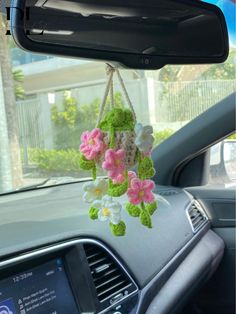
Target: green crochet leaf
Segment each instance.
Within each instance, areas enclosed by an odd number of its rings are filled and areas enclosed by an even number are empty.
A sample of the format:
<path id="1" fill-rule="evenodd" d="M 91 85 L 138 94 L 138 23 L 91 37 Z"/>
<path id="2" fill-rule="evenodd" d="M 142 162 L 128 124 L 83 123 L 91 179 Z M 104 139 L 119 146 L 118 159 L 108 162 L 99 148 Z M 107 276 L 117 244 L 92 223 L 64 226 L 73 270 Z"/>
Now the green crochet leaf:
<path id="1" fill-rule="evenodd" d="M 126 206 L 126 210 L 128 211 L 129 215 L 135 217 L 139 217 L 141 212 L 141 209 L 136 205 L 130 204 L 132 203 L 127 203 Z"/>
<path id="2" fill-rule="evenodd" d="M 152 178 L 155 174 L 155 170 L 153 166 L 153 162 L 151 158 L 147 156 L 146 155 L 139 163 L 138 168 L 138 172 L 139 178 L 143 180 L 146 179 Z"/>
<path id="3" fill-rule="evenodd" d="M 93 220 L 94 220 L 98 219 L 98 215 L 99 209 L 95 208 L 96 207 L 91 207 L 89 210 L 89 217 Z"/>
<path id="4" fill-rule="evenodd" d="M 95 162 L 92 160 L 87 160 L 83 154 L 80 154 L 79 161 L 79 165 L 82 170 L 91 170 L 96 167 Z"/>
<path id="5" fill-rule="evenodd" d="M 152 228 L 152 224 L 151 217 L 148 211 L 144 210 L 142 212 L 141 210 L 140 216 L 140 220 L 143 225 L 149 228 Z"/>
<path id="6" fill-rule="evenodd" d="M 118 236 L 124 236 L 126 231 L 126 226 L 124 222 L 122 221 L 121 220 L 118 224 L 114 224 L 110 223 L 110 225 L 109 223 L 110 229 L 113 235 Z"/>
<path id="7" fill-rule="evenodd" d="M 99 128 L 103 131 L 110 131 L 112 127 L 115 131 L 119 131 L 134 130 L 134 119 L 132 113 L 129 109 L 115 108 L 112 109 L 112 110 L 107 113 L 103 119 L 99 124 Z"/>
<path id="8" fill-rule="evenodd" d="M 115 127 L 120 127 L 124 125 L 125 125 L 126 121 L 125 122 L 126 118 L 125 111 L 121 108 L 114 108 L 109 112 L 108 113 L 106 117 L 106 121 L 111 125 Z"/>
<path id="9" fill-rule="evenodd" d="M 134 117 L 132 111 L 129 109 L 124 109 L 125 119 L 126 123 L 130 124 L 134 123 Z"/>
<path id="10" fill-rule="evenodd" d="M 118 197 L 126 193 L 126 192 L 128 188 L 128 179 L 125 180 L 124 183 L 120 184 L 113 184 L 111 179 L 109 179 L 108 184 L 108 195 L 114 197 Z"/>
<path id="11" fill-rule="evenodd" d="M 147 204 L 146 205 L 145 207 L 147 211 L 148 211 L 150 215 L 154 215 L 152 214 L 156 211 L 157 207 L 157 201 L 155 201 L 155 202 Z"/>
<path id="12" fill-rule="evenodd" d="M 92 176 L 93 180 L 96 180 L 97 176 L 97 169 L 95 165 L 92 169 Z"/>

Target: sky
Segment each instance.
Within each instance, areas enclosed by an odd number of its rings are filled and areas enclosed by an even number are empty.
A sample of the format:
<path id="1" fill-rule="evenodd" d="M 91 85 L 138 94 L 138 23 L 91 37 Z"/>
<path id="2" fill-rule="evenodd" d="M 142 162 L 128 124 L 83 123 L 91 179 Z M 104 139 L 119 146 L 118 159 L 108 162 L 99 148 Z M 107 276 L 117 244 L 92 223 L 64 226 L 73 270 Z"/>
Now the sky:
<path id="1" fill-rule="evenodd" d="M 217 5 L 223 12 L 226 20 L 229 37 L 229 41 L 230 45 L 236 48 L 236 0 L 205 0 L 205 2 L 206 2 Z"/>

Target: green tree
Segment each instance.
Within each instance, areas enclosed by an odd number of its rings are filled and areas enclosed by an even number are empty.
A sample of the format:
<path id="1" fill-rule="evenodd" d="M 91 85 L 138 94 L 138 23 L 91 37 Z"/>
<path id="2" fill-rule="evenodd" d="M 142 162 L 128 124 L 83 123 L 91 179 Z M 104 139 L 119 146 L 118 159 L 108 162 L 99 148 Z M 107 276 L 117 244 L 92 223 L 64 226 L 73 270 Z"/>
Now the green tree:
<path id="1" fill-rule="evenodd" d="M 96 125 L 98 117 L 99 111 L 99 109 L 101 102 L 100 98 L 95 98 L 90 104 L 86 105 L 81 105 L 79 109 L 79 116 L 78 123 L 81 133 L 85 130 L 89 130 L 93 129 Z"/>
<path id="2" fill-rule="evenodd" d="M 77 106 L 77 102 L 75 98 L 71 97 L 67 91 L 65 91 L 64 94 L 63 104 L 64 110 L 62 111 L 58 111 L 58 109 L 56 105 L 52 107 L 51 113 L 52 111 L 52 113 L 51 117 L 56 126 L 61 127 L 65 126 L 69 129 L 74 129 L 78 120 L 78 116 L 79 114 Z"/>
<path id="3" fill-rule="evenodd" d="M 236 67 L 235 63 L 236 53 L 236 48 L 231 48 L 229 52 L 229 56 L 225 62 L 220 64 L 204 65 L 168 65 L 164 67 L 164 68 L 160 70 L 160 81 L 166 82 L 187 81 L 191 81 L 196 79 L 207 80 L 232 80 L 236 78 Z"/>
<path id="4" fill-rule="evenodd" d="M 64 93 L 63 106 L 63 110 L 59 111 L 57 105 L 53 106 L 51 110 L 51 118 L 54 124 L 55 134 L 54 140 L 56 149 L 78 149 L 80 144 L 80 138 L 82 133 L 86 130 L 90 130 L 96 127 L 99 111 L 101 103 L 101 99 L 97 98 L 93 100 L 90 104 L 79 104 L 77 100 L 73 96 L 72 98 L 66 90 Z M 114 105 L 118 107 L 124 107 L 124 102 L 121 93 L 118 92 L 114 94 Z M 111 105 L 111 101 L 109 97 L 105 107 L 104 115 L 108 111 Z"/>
<path id="5" fill-rule="evenodd" d="M 67 91 L 64 92 L 63 107 L 63 111 L 59 111 L 56 105 L 52 107 L 51 112 L 51 118 L 54 123 L 55 127 L 55 137 L 54 139 L 56 148 L 61 149 L 78 148 L 79 139 L 79 135 L 78 124 L 79 114 L 77 100 L 69 95 Z"/>
<path id="6" fill-rule="evenodd" d="M 177 66 L 170 65 L 168 65 L 166 66 L 160 70 L 159 80 L 165 82 L 177 81 L 178 79 L 178 74 L 183 66 L 175 65 Z"/>
<path id="7" fill-rule="evenodd" d="M 18 69 L 12 71 L 14 83 L 15 94 L 16 100 L 21 100 L 25 99 L 25 91 L 23 87 L 24 78 L 24 74 L 23 74 L 22 70 Z"/>
<path id="8" fill-rule="evenodd" d="M 236 77 L 236 49 L 232 48 L 229 53 L 228 59 L 223 63 L 219 64 L 215 64 L 213 65 L 206 71 L 202 74 L 202 78 L 205 80 L 234 80 Z"/>

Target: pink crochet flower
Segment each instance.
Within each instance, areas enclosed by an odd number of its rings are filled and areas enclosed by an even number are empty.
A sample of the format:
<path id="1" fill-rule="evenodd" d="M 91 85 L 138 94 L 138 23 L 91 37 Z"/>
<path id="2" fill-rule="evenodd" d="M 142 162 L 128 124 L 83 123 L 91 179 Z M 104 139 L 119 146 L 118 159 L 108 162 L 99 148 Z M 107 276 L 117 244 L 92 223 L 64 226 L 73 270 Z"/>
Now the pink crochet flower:
<path id="1" fill-rule="evenodd" d="M 130 188 L 131 182 L 134 178 L 138 178 L 137 177 L 136 173 L 132 171 L 128 171 L 128 175 L 129 185 Z"/>
<path id="2" fill-rule="evenodd" d="M 80 146 L 80 150 L 88 160 L 92 160 L 97 157 L 97 155 L 103 152 L 105 148 L 105 145 L 103 141 L 102 140 L 102 133 L 100 129 L 96 128 L 90 132 L 88 131 L 83 132 L 81 136 L 81 139 L 82 143 Z"/>
<path id="3" fill-rule="evenodd" d="M 131 203 L 136 205 L 142 202 L 152 203 L 155 199 L 154 195 L 152 192 L 155 186 L 154 182 L 151 180 L 143 180 L 143 181 L 137 178 L 133 178 L 135 179 L 132 179 L 130 186 L 128 189 L 127 193 L 129 200 Z"/>
<path id="4" fill-rule="evenodd" d="M 113 178 L 112 182 L 114 183 L 112 184 L 120 184 L 124 182 L 125 178 L 125 170 L 123 173 L 118 175 L 118 176 Z"/>
<path id="5" fill-rule="evenodd" d="M 125 178 L 124 172 L 125 170 L 125 151 L 122 149 L 116 151 L 112 149 L 108 149 L 105 154 L 105 160 L 102 165 L 102 167 L 103 169 L 108 171 L 108 176 L 112 179 L 117 183 L 118 183 L 122 182 Z"/>
<path id="6" fill-rule="evenodd" d="M 118 175 L 114 180 L 113 178 L 113 183 L 116 184 L 118 184 L 123 183 L 126 177 L 125 170 L 123 173 Z M 132 171 L 128 171 L 128 186 L 130 186 L 130 182 L 131 184 L 132 179 L 137 178 L 137 177 L 136 173 Z"/>

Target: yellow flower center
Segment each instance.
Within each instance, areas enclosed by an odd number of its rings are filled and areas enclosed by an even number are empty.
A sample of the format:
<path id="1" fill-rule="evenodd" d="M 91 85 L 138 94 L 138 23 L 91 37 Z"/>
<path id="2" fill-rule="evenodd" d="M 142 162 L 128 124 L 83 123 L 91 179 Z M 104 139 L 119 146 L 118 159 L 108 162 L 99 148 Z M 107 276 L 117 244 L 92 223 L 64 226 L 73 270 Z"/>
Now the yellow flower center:
<path id="1" fill-rule="evenodd" d="M 118 166 L 121 164 L 121 160 L 120 159 L 116 159 L 115 161 L 115 165 Z"/>
<path id="2" fill-rule="evenodd" d="M 104 217 L 105 215 L 106 217 L 110 215 L 110 211 L 109 208 L 103 208 L 102 212 Z"/>
<path id="3" fill-rule="evenodd" d="M 145 194 L 143 190 L 142 189 L 141 191 L 139 191 L 138 195 L 141 199 Z"/>
<path id="4" fill-rule="evenodd" d="M 93 139 L 91 139 L 87 142 L 91 145 L 94 145 L 95 143 Z"/>
<path id="5" fill-rule="evenodd" d="M 99 195 L 101 192 L 102 191 L 98 188 L 95 189 L 95 194 Z"/>

